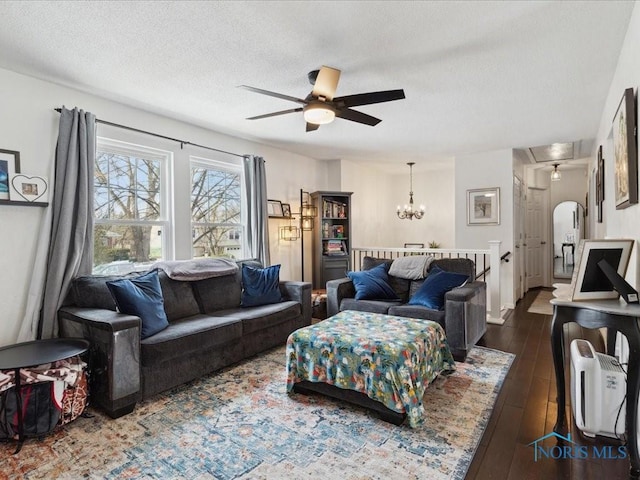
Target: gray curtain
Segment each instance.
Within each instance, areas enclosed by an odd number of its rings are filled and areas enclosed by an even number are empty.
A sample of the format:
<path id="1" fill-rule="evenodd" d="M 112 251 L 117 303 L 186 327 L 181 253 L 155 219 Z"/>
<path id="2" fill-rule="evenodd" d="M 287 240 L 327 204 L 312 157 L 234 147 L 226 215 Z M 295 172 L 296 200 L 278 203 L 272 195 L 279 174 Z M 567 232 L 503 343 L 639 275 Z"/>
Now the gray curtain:
<path id="1" fill-rule="evenodd" d="M 259 259 L 264 266 L 270 265 L 268 230 L 267 200 L 266 183 L 265 162 L 262 157 L 247 155 L 243 159 L 245 183 L 247 218 L 247 240 L 250 257 Z"/>
<path id="2" fill-rule="evenodd" d="M 39 339 L 56 337 L 58 333 L 57 311 L 68 291 L 72 278 L 78 275 L 91 273 L 93 253 L 93 183 L 96 143 L 95 115 L 77 109 L 69 110 L 63 107 L 60 116 L 59 131 L 55 161 L 55 175 L 52 204 L 52 222 L 43 298 L 38 335 Z"/>

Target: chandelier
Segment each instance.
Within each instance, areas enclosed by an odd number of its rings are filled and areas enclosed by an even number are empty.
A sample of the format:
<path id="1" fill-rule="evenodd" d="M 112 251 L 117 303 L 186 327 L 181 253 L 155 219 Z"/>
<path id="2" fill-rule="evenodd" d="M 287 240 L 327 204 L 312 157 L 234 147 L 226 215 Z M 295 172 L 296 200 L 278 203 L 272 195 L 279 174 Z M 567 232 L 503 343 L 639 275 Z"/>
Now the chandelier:
<path id="1" fill-rule="evenodd" d="M 413 205 L 414 201 L 413 200 L 412 177 L 412 168 L 415 162 L 408 162 L 407 164 L 410 168 L 410 181 L 409 204 L 405 205 L 403 209 L 399 204 L 397 207 L 397 214 L 400 219 L 407 219 L 411 220 L 415 217 L 416 219 L 420 219 L 424 216 L 425 209 L 424 205 L 420 205 L 419 210 L 414 210 Z"/>

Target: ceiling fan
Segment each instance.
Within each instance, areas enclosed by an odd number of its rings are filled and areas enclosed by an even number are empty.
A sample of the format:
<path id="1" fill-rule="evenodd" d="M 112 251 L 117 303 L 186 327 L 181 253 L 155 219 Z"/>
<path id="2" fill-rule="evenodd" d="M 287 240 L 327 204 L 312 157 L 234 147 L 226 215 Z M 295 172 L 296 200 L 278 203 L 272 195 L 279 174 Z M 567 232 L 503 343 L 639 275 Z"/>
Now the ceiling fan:
<path id="1" fill-rule="evenodd" d="M 304 99 L 298 98 L 244 85 L 239 87 L 250 91 L 294 102 L 304 106 L 257 116 L 247 118 L 249 121 L 298 112 L 303 112 L 307 132 L 317 130 L 320 125 L 332 122 L 336 117 L 371 126 L 377 125 L 382 120 L 352 109 L 353 107 L 404 99 L 405 95 L 402 89 L 357 94 L 340 97 L 334 97 L 340 76 L 340 70 L 323 65 L 319 70 L 309 71 L 308 78 L 313 87 L 309 95 Z"/>

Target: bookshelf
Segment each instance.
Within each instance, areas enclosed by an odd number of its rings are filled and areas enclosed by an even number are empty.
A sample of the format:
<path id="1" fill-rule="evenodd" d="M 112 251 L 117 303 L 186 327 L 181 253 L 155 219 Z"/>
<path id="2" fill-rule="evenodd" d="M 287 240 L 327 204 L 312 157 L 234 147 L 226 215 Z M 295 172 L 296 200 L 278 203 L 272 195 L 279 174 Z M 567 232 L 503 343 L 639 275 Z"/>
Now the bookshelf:
<path id="1" fill-rule="evenodd" d="M 318 212 L 313 231 L 313 289 L 325 289 L 327 281 L 345 277 L 350 268 L 351 250 L 351 198 L 352 192 L 318 191 L 311 194 L 312 201 Z"/>

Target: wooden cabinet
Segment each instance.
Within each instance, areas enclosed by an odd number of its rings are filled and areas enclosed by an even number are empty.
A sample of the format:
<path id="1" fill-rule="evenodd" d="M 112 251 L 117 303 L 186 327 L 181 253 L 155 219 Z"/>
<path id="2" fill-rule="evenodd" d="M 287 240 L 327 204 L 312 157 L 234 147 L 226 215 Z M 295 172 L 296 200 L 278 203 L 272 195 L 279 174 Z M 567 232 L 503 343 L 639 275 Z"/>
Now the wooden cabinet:
<path id="1" fill-rule="evenodd" d="M 345 277 L 350 268 L 351 256 L 351 192 L 318 191 L 311 194 L 312 201 L 317 210 L 313 232 L 313 289 L 325 289 L 327 281 Z"/>

